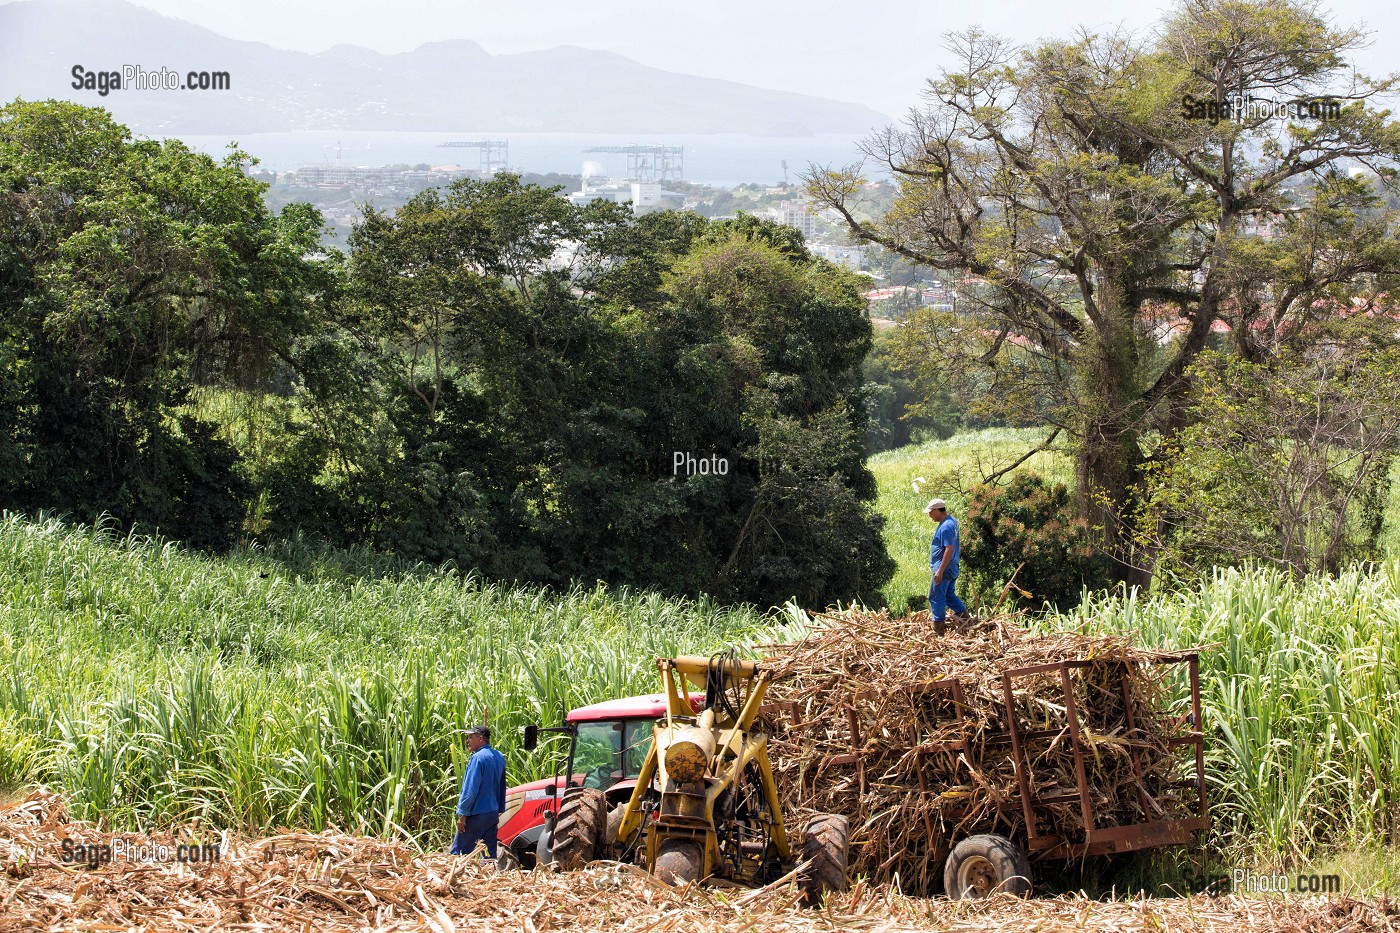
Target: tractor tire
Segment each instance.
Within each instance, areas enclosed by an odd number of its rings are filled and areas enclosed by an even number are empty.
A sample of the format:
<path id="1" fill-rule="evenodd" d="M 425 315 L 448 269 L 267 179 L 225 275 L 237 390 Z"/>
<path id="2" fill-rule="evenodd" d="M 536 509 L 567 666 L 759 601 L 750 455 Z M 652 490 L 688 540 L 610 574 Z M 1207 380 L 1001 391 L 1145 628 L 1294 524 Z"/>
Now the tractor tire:
<path id="1" fill-rule="evenodd" d="M 802 851 L 802 860 L 809 863 L 800 876 L 799 881 L 804 907 L 818 907 L 827 893 L 845 892 L 848 888 L 849 822 L 845 816 L 833 814 L 816 814 L 808 821 Z"/>
<path id="2" fill-rule="evenodd" d="M 654 874 L 659 880 L 674 886 L 681 886 L 698 881 L 702 873 L 704 861 L 702 850 L 698 843 L 686 840 L 665 840 L 660 844 Z"/>
<path id="3" fill-rule="evenodd" d="M 551 864 L 556 870 L 570 871 L 579 869 L 601 855 L 607 818 L 607 801 L 602 791 L 592 788 L 571 788 L 564 793 L 552 839 Z"/>
<path id="4" fill-rule="evenodd" d="M 1008 838 L 994 834 L 982 834 L 965 838 L 954 847 L 945 864 L 944 873 L 945 891 L 948 897 L 965 899 L 986 897 L 996 893 L 1007 893 L 1028 898 L 1031 891 L 1031 866 L 1025 852 Z"/>
<path id="5" fill-rule="evenodd" d="M 501 872 L 514 871 L 521 871 L 522 865 L 519 856 L 513 848 L 507 845 L 498 845 L 497 870 Z"/>

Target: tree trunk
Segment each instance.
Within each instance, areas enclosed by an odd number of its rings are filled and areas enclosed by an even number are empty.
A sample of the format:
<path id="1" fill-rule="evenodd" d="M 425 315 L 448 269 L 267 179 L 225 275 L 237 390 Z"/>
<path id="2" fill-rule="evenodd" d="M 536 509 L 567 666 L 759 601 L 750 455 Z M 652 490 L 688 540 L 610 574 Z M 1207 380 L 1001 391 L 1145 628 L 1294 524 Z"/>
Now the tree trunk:
<path id="1" fill-rule="evenodd" d="M 1099 290 L 1096 343 L 1086 348 L 1081 371 L 1080 442 L 1076 462 L 1079 512 L 1099 534 L 1101 545 L 1112 561 L 1114 578 L 1147 589 L 1151 579 L 1150 561 L 1137 554 L 1129 526 L 1135 489 L 1142 477 L 1143 455 L 1139 444 L 1142 421 L 1143 394 L 1138 384 L 1138 350 L 1134 322 L 1137 309 L 1124 307 L 1122 299 L 1127 289 L 1108 287 Z"/>
<path id="2" fill-rule="evenodd" d="M 1085 419 L 1084 432 L 1077 456 L 1077 482 L 1080 515 L 1096 530 L 1103 548 L 1113 562 L 1113 575 L 1116 580 L 1147 589 L 1151 580 L 1151 561 L 1135 547 L 1130 530 L 1125 525 L 1134 506 L 1135 488 L 1141 478 L 1142 457 L 1137 429 L 1108 419 Z"/>

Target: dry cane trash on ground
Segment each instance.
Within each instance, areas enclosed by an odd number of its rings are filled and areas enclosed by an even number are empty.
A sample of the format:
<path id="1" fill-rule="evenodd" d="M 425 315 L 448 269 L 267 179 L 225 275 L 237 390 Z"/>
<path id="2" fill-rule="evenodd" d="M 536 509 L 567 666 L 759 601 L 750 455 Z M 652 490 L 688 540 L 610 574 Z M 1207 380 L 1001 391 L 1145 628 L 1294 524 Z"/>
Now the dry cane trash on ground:
<path id="1" fill-rule="evenodd" d="M 1071 897 L 1025 901 L 1007 896 L 980 901 L 918 900 L 861 882 L 817 911 L 796 908 L 797 891 L 790 886 L 751 892 L 735 889 L 671 889 L 631 866 L 603 863 L 577 873 L 497 872 L 492 864 L 472 858 L 417 853 L 397 844 L 333 833 L 288 833 L 268 838 L 210 837 L 222 847 L 219 861 L 202 863 L 109 861 L 94 869 L 62 862 L 63 841 L 76 845 L 174 845 L 191 840 L 189 832 L 148 836 L 102 833 L 89 824 L 68 821 L 61 797 L 38 790 L 19 803 L 0 809 L 0 931 L 294 931 L 334 933 L 349 931 L 549 930 L 670 931 L 897 931 L 901 930 L 994 931 L 1240 931 L 1400 931 L 1400 905 L 1347 898 L 1196 898 L 1103 902 Z"/>
<path id="2" fill-rule="evenodd" d="M 786 813 L 840 812 L 852 819 L 851 871 L 880 883 L 896 880 L 906 893 L 939 893 L 948 840 L 990 832 L 1025 842 L 1025 820 L 1005 719 L 1002 672 L 1068 660 L 1094 662 L 1070 673 L 1095 821 L 1098 828 L 1193 816 L 1198 803 L 1195 789 L 1180 786 L 1194 760 L 1166 742 L 1186 732 L 1173 698 L 1189 698 L 1189 689 L 1167 678 L 1185 676 L 1184 666 L 1153 663 L 1168 656 L 1134 649 L 1125 638 L 1027 631 L 1010 616 L 967 621 L 936 636 L 927 611 L 893 619 L 888 612 L 850 611 L 819 616 L 823 626 L 798 645 L 767 646 L 778 675 L 768 694 L 771 752 Z M 1085 838 L 1061 675 L 1056 671 L 1013 679 L 1014 702 L 1020 728 L 1049 734 L 1025 745 L 1033 799 L 1059 798 L 1037 808 L 1037 829 L 1077 843 Z M 1124 695 L 1130 696 L 1136 730 L 1130 741 Z"/>

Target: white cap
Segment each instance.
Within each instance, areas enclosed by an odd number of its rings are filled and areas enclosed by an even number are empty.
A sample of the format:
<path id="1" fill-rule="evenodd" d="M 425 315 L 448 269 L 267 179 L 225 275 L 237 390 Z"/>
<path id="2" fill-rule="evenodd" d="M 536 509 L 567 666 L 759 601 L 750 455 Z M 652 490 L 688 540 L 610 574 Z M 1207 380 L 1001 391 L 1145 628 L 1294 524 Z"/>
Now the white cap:
<path id="1" fill-rule="evenodd" d="M 926 514 L 938 510 L 946 510 L 946 502 L 940 498 L 934 498 L 928 503 L 924 510 Z"/>

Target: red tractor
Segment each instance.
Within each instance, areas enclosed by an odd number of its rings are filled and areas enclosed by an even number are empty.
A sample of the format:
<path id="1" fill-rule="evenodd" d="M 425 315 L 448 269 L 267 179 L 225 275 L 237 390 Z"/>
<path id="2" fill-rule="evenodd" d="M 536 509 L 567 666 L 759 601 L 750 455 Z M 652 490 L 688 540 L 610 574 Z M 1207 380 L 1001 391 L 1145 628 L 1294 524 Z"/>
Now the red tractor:
<path id="1" fill-rule="evenodd" d="M 602 702 L 572 710 L 565 718 L 565 725 L 552 729 L 526 728 L 526 748 L 533 748 L 540 732 L 562 733 L 569 736 L 569 752 L 562 773 L 508 789 L 505 808 L 497 831 L 503 857 L 529 869 L 542 859 L 548 863 L 553 825 L 564 789 L 571 787 L 596 788 L 604 793 L 611 811 L 619 811 L 628 801 L 652 742 L 655 723 L 666 715 L 666 698 L 658 693 Z M 698 711 L 703 703 L 704 693 L 690 693 L 691 706 Z"/>

